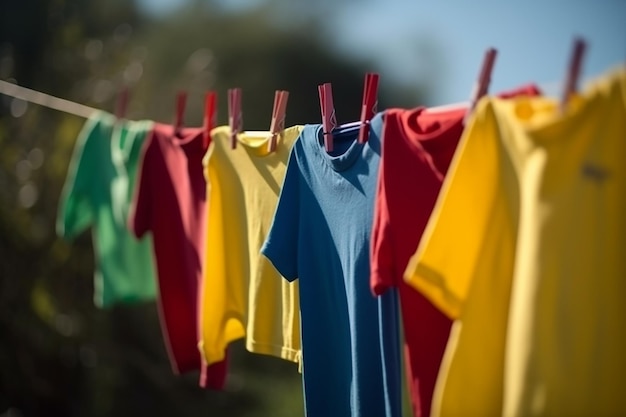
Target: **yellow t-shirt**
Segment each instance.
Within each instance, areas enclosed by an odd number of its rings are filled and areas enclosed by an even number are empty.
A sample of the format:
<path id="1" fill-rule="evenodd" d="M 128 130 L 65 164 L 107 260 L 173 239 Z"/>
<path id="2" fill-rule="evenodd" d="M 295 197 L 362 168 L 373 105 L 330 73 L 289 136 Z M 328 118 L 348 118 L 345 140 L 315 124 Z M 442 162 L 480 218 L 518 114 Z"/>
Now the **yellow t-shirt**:
<path id="1" fill-rule="evenodd" d="M 227 125 L 211 130 L 212 141 L 203 161 L 207 183 L 207 226 L 200 308 L 200 349 L 206 362 L 210 364 L 221 361 L 230 342 L 245 337 L 247 349 L 252 352 L 276 356 L 291 361 L 300 362 L 300 332 L 298 284 L 284 279 L 260 252 L 274 214 L 283 180 L 290 150 L 303 127 L 297 126 L 287 128 L 278 136 L 276 151 L 268 154 L 267 145 L 269 132 L 247 132 L 239 134 L 236 150 L 230 148 L 230 130 Z"/>
<path id="2" fill-rule="evenodd" d="M 478 105 L 462 136 L 441 189 L 439 197 L 415 255 L 410 259 L 405 275 L 408 283 L 419 290 L 454 321 L 440 370 L 433 398 L 431 416 L 498 416 L 501 412 L 501 393 L 506 324 L 517 229 L 517 178 L 513 163 L 508 156 L 507 143 L 500 140 L 493 100 L 482 100 Z"/>
<path id="3" fill-rule="evenodd" d="M 461 141 L 431 220 L 405 274 L 408 282 L 423 293 L 452 318 L 456 319 L 437 383 L 432 415 L 450 416 L 461 415 L 603 415 L 624 411 L 625 396 L 620 394 L 626 384 L 626 302 L 622 301 L 626 288 L 626 220 L 626 171 L 623 159 L 626 155 L 626 127 L 624 70 L 603 77 L 561 115 L 556 102 L 545 98 L 482 99 Z"/>
<path id="4" fill-rule="evenodd" d="M 511 296 L 506 350 L 503 416 L 609 416 L 626 415 L 626 260 L 626 69 L 612 71 L 595 80 L 577 100 L 572 100 L 561 118 L 556 105 L 540 100 L 506 104 L 502 106 L 519 148 L 524 148 L 524 175 L 520 184 L 521 210 L 516 259 Z"/>

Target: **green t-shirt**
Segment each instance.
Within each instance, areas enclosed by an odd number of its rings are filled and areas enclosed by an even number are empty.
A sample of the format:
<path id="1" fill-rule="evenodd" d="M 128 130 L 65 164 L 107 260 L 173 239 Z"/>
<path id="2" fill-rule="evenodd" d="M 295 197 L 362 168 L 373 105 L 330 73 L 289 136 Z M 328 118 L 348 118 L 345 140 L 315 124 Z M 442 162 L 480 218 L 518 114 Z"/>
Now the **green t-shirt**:
<path id="1" fill-rule="evenodd" d="M 127 228 L 127 217 L 135 186 L 137 173 L 141 158 L 143 142 L 154 123 L 150 121 L 121 121 L 116 124 L 114 115 L 103 112 L 96 112 L 86 122 L 78 136 L 62 194 L 57 219 L 57 235 L 67 238 L 72 238 L 91 226 L 95 258 L 94 289 L 94 303 L 101 308 L 120 302 L 126 303 L 154 299 L 156 295 L 156 281 L 150 236 L 138 241 Z"/>

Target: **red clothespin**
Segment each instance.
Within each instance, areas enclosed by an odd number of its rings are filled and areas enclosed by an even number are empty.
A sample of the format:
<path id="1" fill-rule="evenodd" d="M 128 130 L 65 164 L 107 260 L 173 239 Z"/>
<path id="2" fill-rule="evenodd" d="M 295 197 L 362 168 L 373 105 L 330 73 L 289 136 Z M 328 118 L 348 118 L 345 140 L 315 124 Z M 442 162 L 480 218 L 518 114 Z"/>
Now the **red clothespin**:
<path id="1" fill-rule="evenodd" d="M 497 54 L 497 50 L 493 48 L 489 48 L 485 53 L 481 69 L 472 95 L 470 99 L 470 106 L 469 110 L 473 110 L 476 104 L 483 96 L 487 94 L 488 89 L 491 79 L 491 75 Z"/>
<path id="2" fill-rule="evenodd" d="M 210 142 L 210 133 L 212 129 L 216 126 L 217 115 L 216 98 L 216 94 L 213 90 L 206 93 L 205 100 L 205 108 L 203 124 L 203 149 L 207 150 Z"/>
<path id="3" fill-rule="evenodd" d="M 270 130 L 271 136 L 268 145 L 268 152 L 272 152 L 275 151 L 277 144 L 277 135 L 284 130 L 285 126 L 286 110 L 289 92 L 284 90 L 276 90 L 275 95 Z"/>
<path id="4" fill-rule="evenodd" d="M 359 143 L 365 143 L 368 138 L 371 120 L 377 111 L 378 100 L 377 99 L 379 75 L 375 73 L 367 73 L 365 79 L 360 122 L 361 123 L 358 140 Z"/>
<path id="5" fill-rule="evenodd" d="M 487 94 L 495 61 L 497 54 L 497 50 L 494 48 L 488 48 L 485 54 L 479 75 L 470 99 L 469 107 L 465 117 L 465 122 L 470 115 L 480 99 Z"/>
<path id="6" fill-rule="evenodd" d="M 177 94 L 176 105 L 176 110 L 174 124 L 174 136 L 180 136 L 183 125 L 183 121 L 187 98 L 187 92 L 181 91 Z"/>
<path id="7" fill-rule="evenodd" d="M 237 134 L 242 131 L 242 121 L 241 98 L 241 89 L 239 88 L 228 89 L 228 102 L 229 120 L 229 124 L 231 131 L 231 149 L 235 149 L 237 144 Z"/>
<path id="8" fill-rule="evenodd" d="M 586 42 L 581 38 L 577 37 L 574 41 L 574 46 L 568 68 L 565 85 L 561 102 L 561 111 L 565 111 L 569 99 L 576 91 L 581 69 L 583 57 L 586 49 Z"/>
<path id="9" fill-rule="evenodd" d="M 117 120 L 120 120 L 126 117 L 127 106 L 129 99 L 129 90 L 127 86 L 124 86 L 119 93 L 116 105 L 115 114 Z"/>
<path id="10" fill-rule="evenodd" d="M 325 83 L 318 86 L 322 119 L 322 127 L 324 138 L 324 145 L 327 152 L 332 152 L 334 147 L 333 144 L 333 138 L 332 131 L 336 128 L 337 124 L 335 112 L 332 95 L 332 88 L 330 83 Z"/>

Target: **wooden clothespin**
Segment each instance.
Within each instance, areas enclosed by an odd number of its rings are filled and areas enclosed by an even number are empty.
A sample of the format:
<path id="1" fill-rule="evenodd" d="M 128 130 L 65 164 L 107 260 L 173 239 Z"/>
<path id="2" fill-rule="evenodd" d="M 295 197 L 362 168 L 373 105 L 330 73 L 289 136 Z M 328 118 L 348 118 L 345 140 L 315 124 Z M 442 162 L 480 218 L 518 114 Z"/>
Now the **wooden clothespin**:
<path id="1" fill-rule="evenodd" d="M 580 75 L 583 57 L 586 49 L 586 43 L 582 38 L 578 37 L 574 39 L 574 45 L 570 61 L 568 66 L 563 94 L 561 102 L 561 111 L 563 112 L 566 110 L 567 104 L 571 96 L 576 93 L 578 82 Z"/>
<path id="2" fill-rule="evenodd" d="M 358 141 L 360 143 L 365 143 L 368 139 L 371 120 L 377 111 L 378 102 L 377 97 L 378 89 L 379 75 L 375 73 L 367 73 L 365 77 L 364 88 L 360 121 L 361 125 L 360 126 Z"/>
<path id="3" fill-rule="evenodd" d="M 125 85 L 120 91 L 117 99 L 115 111 L 115 116 L 118 121 L 126 117 L 127 107 L 129 99 L 129 88 Z"/>
<path id="4" fill-rule="evenodd" d="M 287 103 L 289 95 L 289 92 L 284 90 L 276 90 L 275 95 L 270 130 L 271 135 L 268 144 L 268 152 L 274 152 L 277 145 L 277 137 L 279 133 L 283 131 L 285 127 L 286 111 Z"/>
<path id="5" fill-rule="evenodd" d="M 330 83 L 325 83 L 318 86 L 322 119 L 322 131 L 324 138 L 324 145 L 327 152 L 332 152 L 334 148 L 332 131 L 337 127 L 337 124 L 332 94 L 332 88 Z"/>
<path id="6" fill-rule="evenodd" d="M 177 95 L 176 104 L 176 108 L 174 124 L 174 136 L 179 137 L 184 124 L 183 123 L 184 113 L 186 105 L 187 97 L 187 92 L 181 90 Z"/>
<path id="7" fill-rule="evenodd" d="M 229 121 L 229 125 L 231 132 L 231 149 L 236 149 L 237 141 L 237 136 L 242 130 L 241 90 L 240 88 L 234 88 L 228 90 L 228 103 Z"/>
<path id="8" fill-rule="evenodd" d="M 484 56 L 480 72 L 470 99 L 470 103 L 465 118 L 465 122 L 469 118 L 477 103 L 481 98 L 487 94 L 495 61 L 497 54 L 497 50 L 494 48 L 488 48 Z"/>
<path id="9" fill-rule="evenodd" d="M 217 115 L 217 111 L 216 102 L 217 96 L 214 91 L 208 91 L 205 96 L 205 102 L 203 126 L 203 149 L 207 151 L 211 139 L 210 134 L 211 130 L 216 126 Z"/>

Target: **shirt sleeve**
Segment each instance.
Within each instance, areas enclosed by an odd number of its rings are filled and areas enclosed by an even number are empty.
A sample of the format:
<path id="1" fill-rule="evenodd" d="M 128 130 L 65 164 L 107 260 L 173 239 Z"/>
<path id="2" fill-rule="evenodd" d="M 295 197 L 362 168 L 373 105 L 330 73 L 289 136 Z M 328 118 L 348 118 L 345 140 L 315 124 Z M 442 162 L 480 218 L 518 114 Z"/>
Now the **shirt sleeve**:
<path id="1" fill-rule="evenodd" d="M 394 138 L 390 140 L 384 140 L 382 144 L 382 148 L 377 185 L 371 243 L 370 247 L 371 251 L 370 262 L 371 273 L 370 278 L 370 286 L 374 295 L 380 295 L 394 284 L 395 269 L 393 259 L 393 242 L 391 238 L 388 203 L 386 193 L 387 189 L 386 182 L 386 168 L 389 158 L 385 159 L 385 154 Z M 383 136 L 388 136 L 387 129 L 388 124 L 393 122 L 393 115 L 388 113 L 385 118 L 383 130 Z"/>
<path id="2" fill-rule="evenodd" d="M 475 110 L 474 116 L 470 120 L 452 161 L 435 206 L 415 254 L 411 257 L 404 274 L 406 282 L 418 290 L 451 319 L 455 319 L 459 317 L 470 288 L 476 267 L 481 256 L 490 228 L 490 224 L 499 178 L 499 148 L 495 117 L 490 102 L 483 100 Z"/>
<path id="3" fill-rule="evenodd" d="M 158 156 L 158 146 L 156 134 L 153 129 L 144 143 L 142 155 L 139 164 L 138 174 L 128 218 L 128 226 L 131 231 L 137 238 L 141 238 L 147 231 L 151 229 L 151 207 L 153 195 L 152 186 L 155 178 L 151 178 L 151 168 Z"/>
<path id="4" fill-rule="evenodd" d="M 104 113 L 96 112 L 86 121 L 77 138 L 61 197 L 56 223 L 56 229 L 59 236 L 68 238 L 76 236 L 92 224 L 94 217 L 94 203 L 92 193 L 94 179 L 98 172 L 98 166 L 97 159 L 99 155 L 97 144 L 98 140 L 103 133 Z"/>
<path id="5" fill-rule="evenodd" d="M 270 230 L 260 251 L 274 266 L 279 273 L 289 281 L 294 281 L 298 276 L 299 223 L 300 219 L 300 181 L 301 177 L 296 150 L 297 142 L 290 154 L 283 184 Z"/>

